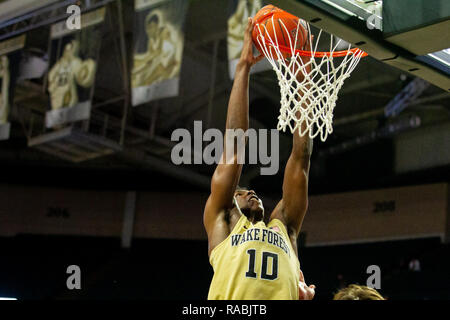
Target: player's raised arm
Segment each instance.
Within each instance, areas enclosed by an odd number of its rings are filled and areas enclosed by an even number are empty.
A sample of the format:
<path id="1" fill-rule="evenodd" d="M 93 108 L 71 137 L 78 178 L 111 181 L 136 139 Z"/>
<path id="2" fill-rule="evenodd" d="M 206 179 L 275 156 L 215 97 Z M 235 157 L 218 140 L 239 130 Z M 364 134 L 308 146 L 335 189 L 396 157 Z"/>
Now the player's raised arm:
<path id="1" fill-rule="evenodd" d="M 240 177 L 242 168 L 242 164 L 238 163 L 237 147 L 232 150 L 227 150 L 227 146 L 236 146 L 240 143 L 245 144 L 245 141 L 239 141 L 228 134 L 232 130 L 240 130 L 247 131 L 249 124 L 249 99 L 248 95 L 249 77 L 250 68 L 263 56 L 254 57 L 252 47 L 252 40 L 251 33 L 253 29 L 253 21 L 249 18 L 248 24 L 245 33 L 243 48 L 241 56 L 236 68 L 235 77 L 229 101 L 226 124 L 227 133 L 225 134 L 224 147 L 221 163 L 217 167 L 212 178 L 211 185 L 211 193 L 207 201 L 204 212 L 204 225 L 208 235 L 209 249 L 209 254 L 214 247 L 224 240 L 230 232 L 227 217 L 228 210 L 232 208 L 234 193 Z M 230 142 L 234 139 L 234 143 Z"/>
<path id="2" fill-rule="evenodd" d="M 293 146 L 291 154 L 286 165 L 284 176 L 282 200 L 278 204 L 271 216 L 271 219 L 277 218 L 285 224 L 292 244 L 295 251 L 297 251 L 297 247 L 296 243 L 307 208 L 308 204 L 308 180 L 310 164 L 310 158 L 312 151 L 312 141 L 307 134 L 300 138 L 297 129 L 293 134 Z"/>
<path id="3" fill-rule="evenodd" d="M 282 221 L 285 225 L 287 229 L 293 248 L 297 253 L 297 239 L 308 205 L 308 182 L 310 163 L 310 159 L 313 147 L 313 141 L 309 137 L 309 132 L 306 131 L 305 123 L 303 121 L 301 131 L 305 133 L 301 138 L 298 127 L 293 133 L 293 144 L 291 153 L 286 166 L 284 174 L 282 199 L 278 204 L 272 213 L 270 219 L 276 218 Z M 297 81 L 302 82 L 304 75 L 300 71 L 297 75 Z M 310 72 L 310 66 L 305 68 L 305 72 Z M 310 50 L 309 41 L 306 46 L 306 50 Z M 301 59 L 306 63 L 309 58 L 306 57 Z M 299 95 L 302 95 L 302 89 L 299 89 Z"/>

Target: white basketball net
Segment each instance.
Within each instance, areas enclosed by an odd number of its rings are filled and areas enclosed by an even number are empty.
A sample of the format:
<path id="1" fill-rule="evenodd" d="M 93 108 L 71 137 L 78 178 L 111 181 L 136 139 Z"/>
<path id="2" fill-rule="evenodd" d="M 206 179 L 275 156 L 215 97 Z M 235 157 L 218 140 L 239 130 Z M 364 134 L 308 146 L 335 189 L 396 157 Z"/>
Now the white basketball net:
<path id="1" fill-rule="evenodd" d="M 265 29 L 266 25 L 258 24 L 254 26 L 260 30 L 257 40 L 265 56 L 271 64 L 277 76 L 280 88 L 281 98 L 281 106 L 277 129 L 285 131 L 288 126 L 293 134 L 297 128 L 301 137 L 308 132 L 311 140 L 320 134 L 321 141 L 325 141 L 328 135 L 332 133 L 333 112 L 335 107 L 339 92 L 344 82 L 355 68 L 364 52 L 360 50 L 353 52 L 349 51 L 342 57 L 337 58 L 332 56 L 341 42 L 340 40 L 333 44 L 333 37 L 331 36 L 329 54 L 319 57 L 315 57 L 322 30 L 320 30 L 314 46 L 310 50 L 312 58 L 302 56 L 296 52 L 300 22 L 298 24 L 294 42 L 289 37 L 291 53 L 290 59 L 285 59 L 278 45 L 278 39 L 272 39 Z M 306 23 L 310 44 L 312 40 L 309 24 Z M 300 71 L 304 78 L 299 82 L 296 78 Z M 282 20 L 279 20 L 283 28 L 289 33 Z M 347 50 L 351 49 L 350 43 Z M 311 72 L 306 72 L 309 67 Z"/>

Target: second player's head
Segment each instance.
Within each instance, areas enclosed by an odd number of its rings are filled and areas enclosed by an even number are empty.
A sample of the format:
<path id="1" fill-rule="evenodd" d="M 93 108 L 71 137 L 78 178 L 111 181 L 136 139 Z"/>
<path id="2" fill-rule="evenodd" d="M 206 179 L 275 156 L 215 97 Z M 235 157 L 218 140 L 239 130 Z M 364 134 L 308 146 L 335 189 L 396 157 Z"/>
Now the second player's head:
<path id="1" fill-rule="evenodd" d="M 340 290 L 334 295 L 333 300 L 386 300 L 383 296 L 374 289 L 366 286 L 352 284 L 347 287 Z"/>
<path id="2" fill-rule="evenodd" d="M 254 190 L 250 190 L 241 187 L 237 187 L 234 196 L 241 212 L 251 221 L 255 222 L 263 220 L 264 216 L 264 209 L 262 201 L 256 194 Z"/>

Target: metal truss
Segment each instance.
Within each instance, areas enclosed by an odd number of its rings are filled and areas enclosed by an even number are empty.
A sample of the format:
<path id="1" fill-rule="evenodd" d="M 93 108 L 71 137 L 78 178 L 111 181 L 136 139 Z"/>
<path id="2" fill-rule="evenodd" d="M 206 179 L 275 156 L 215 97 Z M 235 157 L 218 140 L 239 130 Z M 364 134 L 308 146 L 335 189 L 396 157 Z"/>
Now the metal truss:
<path id="1" fill-rule="evenodd" d="M 369 133 L 346 141 L 339 144 L 320 151 L 319 152 L 319 156 L 326 156 L 338 154 L 342 153 L 373 142 L 382 138 L 386 138 L 391 137 L 407 130 L 419 127 L 421 124 L 421 118 L 417 116 L 410 116 L 389 124 L 381 128 L 375 130 Z"/>
<path id="2" fill-rule="evenodd" d="M 429 87 L 429 83 L 426 81 L 419 78 L 416 78 L 410 82 L 386 105 L 385 110 L 385 116 L 388 117 L 396 116 L 402 111 L 409 105 L 415 102 L 420 95 Z"/>
<path id="3" fill-rule="evenodd" d="M 428 82 L 419 78 L 416 78 L 411 81 L 383 108 L 361 114 L 351 117 L 347 117 L 345 123 L 343 119 L 336 121 L 339 125 L 381 115 L 384 110 L 384 115 L 386 118 L 398 116 L 406 107 L 416 104 L 420 102 L 419 97 L 429 86 Z M 382 138 L 390 137 L 406 130 L 420 126 L 420 117 L 414 116 L 407 118 L 398 120 L 397 122 L 389 124 L 384 127 L 375 130 L 368 134 L 351 139 L 334 146 L 328 148 L 320 152 L 321 157 L 322 156 L 330 155 L 344 152 L 355 148 L 356 147 L 368 144 Z"/>

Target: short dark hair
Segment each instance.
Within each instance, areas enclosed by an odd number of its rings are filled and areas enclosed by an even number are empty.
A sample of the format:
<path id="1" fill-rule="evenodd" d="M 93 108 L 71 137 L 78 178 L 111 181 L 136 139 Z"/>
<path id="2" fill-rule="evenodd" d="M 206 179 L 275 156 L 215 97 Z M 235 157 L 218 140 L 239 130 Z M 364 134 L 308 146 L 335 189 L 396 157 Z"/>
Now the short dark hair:
<path id="1" fill-rule="evenodd" d="M 237 185 L 235 191 L 235 192 L 238 191 L 244 191 L 242 190 L 247 191 L 250 190 L 246 187 L 241 186 Z"/>
<path id="2" fill-rule="evenodd" d="M 150 24 L 152 22 L 156 22 L 158 25 L 159 21 L 159 18 L 157 14 L 153 14 L 153 15 L 147 17 L 146 20 L 146 24 Z"/>

